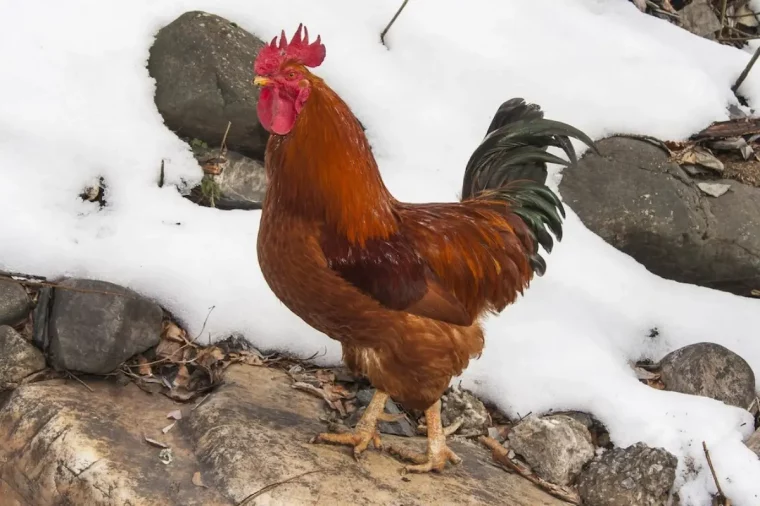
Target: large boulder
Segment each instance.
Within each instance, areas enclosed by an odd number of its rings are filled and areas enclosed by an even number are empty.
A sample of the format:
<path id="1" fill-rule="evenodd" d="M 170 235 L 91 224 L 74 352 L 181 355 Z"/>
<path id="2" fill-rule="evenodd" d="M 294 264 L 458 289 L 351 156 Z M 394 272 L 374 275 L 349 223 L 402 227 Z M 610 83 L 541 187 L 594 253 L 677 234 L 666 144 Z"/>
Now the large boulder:
<path id="1" fill-rule="evenodd" d="M 597 142 L 601 155 L 589 151 L 572 170 L 565 170 L 559 189 L 564 200 L 575 211 L 586 226 L 616 248 L 631 256 L 657 275 L 674 280 L 718 289 L 745 296 L 760 287 L 760 188 L 746 185 L 733 180 L 718 180 L 713 183 L 729 185 L 729 191 L 717 198 L 706 195 L 680 166 L 670 161 L 666 151 L 653 143 L 644 140 L 622 137 L 612 137 Z"/>
<path id="2" fill-rule="evenodd" d="M 0 497 L 23 498 L 24 506 L 48 506 L 65 504 L 73 506 L 141 504 L 162 505 L 314 505 L 319 504 L 410 505 L 445 504 L 532 506 L 561 506 L 565 503 L 548 495 L 525 479 L 485 464 L 492 457 L 482 448 L 466 442 L 451 442 L 452 448 L 464 461 L 440 474 L 399 476 L 400 462 L 371 448 L 357 463 L 346 448 L 308 443 L 312 436 L 326 428 L 318 419 L 324 415 L 322 400 L 292 388 L 288 374 L 278 369 L 235 365 L 226 370 L 226 383 L 197 405 L 178 406 L 166 397 L 146 394 L 131 383 L 124 387 L 106 380 L 86 379 L 89 390 L 77 382 L 54 380 L 25 385 L 16 390 L 0 409 Z M 386 443 L 408 444 L 423 448 L 426 440 L 383 436 Z M 179 409 L 183 415 L 172 429 L 167 415 Z"/>
<path id="3" fill-rule="evenodd" d="M 69 279 L 60 283 L 55 289 L 48 327 L 49 337 L 49 357 L 51 364 L 57 369 L 96 374 L 110 373 L 128 358 L 158 344 L 162 327 L 163 311 L 159 305 L 126 288 L 107 282 L 83 279 Z"/>
<path id="4" fill-rule="evenodd" d="M 666 389 L 682 393 L 708 397 L 748 410 L 755 397 L 755 376 L 749 364 L 741 357 L 723 346 L 713 343 L 697 343 L 676 350 L 666 355 L 659 363 L 661 379 Z"/>
<path id="5" fill-rule="evenodd" d="M 226 19 L 203 12 L 193 11 L 184 14 L 160 30 L 151 49 L 148 64 L 149 73 L 156 81 L 155 103 L 167 126 L 182 137 L 199 139 L 214 147 L 220 146 L 229 121 L 231 126 L 226 142 L 229 148 L 256 158 L 262 159 L 268 134 L 259 124 L 256 109 L 259 91 L 253 84 L 253 62 L 263 42 Z"/>
<path id="6" fill-rule="evenodd" d="M 662 448 L 649 448 L 641 442 L 627 448 L 617 448 L 607 451 L 588 465 L 579 478 L 578 487 L 584 506 L 666 506 L 669 502 L 670 491 L 675 481 L 677 458 Z"/>

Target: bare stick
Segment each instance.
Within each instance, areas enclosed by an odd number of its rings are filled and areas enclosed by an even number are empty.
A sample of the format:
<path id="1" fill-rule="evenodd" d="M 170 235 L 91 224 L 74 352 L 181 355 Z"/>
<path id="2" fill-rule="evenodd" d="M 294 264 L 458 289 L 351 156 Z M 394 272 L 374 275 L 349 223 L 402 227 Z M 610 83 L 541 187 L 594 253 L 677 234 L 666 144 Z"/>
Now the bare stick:
<path id="1" fill-rule="evenodd" d="M 246 504 L 253 499 L 266 492 L 280 485 L 285 484 L 294 480 L 310 474 L 316 473 L 322 471 L 322 469 L 316 469 L 314 470 L 308 471 L 297 475 L 282 481 L 270 484 L 251 494 L 241 501 L 237 506 L 242 506 Z"/>
<path id="2" fill-rule="evenodd" d="M 549 494 L 571 504 L 580 505 L 581 501 L 580 497 L 576 491 L 569 487 L 562 486 L 553 484 L 542 479 L 533 473 L 531 470 L 509 458 L 509 451 L 494 439 L 486 436 L 481 436 L 477 439 L 492 451 L 492 458 L 504 469 L 516 473 L 525 478 Z"/>
<path id="3" fill-rule="evenodd" d="M 226 151 L 226 140 L 231 127 L 231 121 L 229 121 L 224 135 L 221 143 L 220 152 L 223 155 Z"/>
<path id="4" fill-rule="evenodd" d="M 721 17 L 720 21 L 721 27 L 718 35 L 722 37 L 725 25 L 726 17 L 727 4 L 727 0 L 722 0 L 721 11 Z"/>
<path id="5" fill-rule="evenodd" d="M 715 483 L 718 493 L 718 497 L 722 502 L 722 504 L 726 506 L 730 506 L 730 503 L 724 494 L 722 490 L 716 473 L 708 450 L 705 441 L 703 441 L 703 448 L 704 452 L 707 462 Z"/>
<path id="6" fill-rule="evenodd" d="M 758 47 L 754 54 L 743 71 L 742 72 L 734 85 L 733 85 L 732 90 L 735 94 L 737 92 L 739 87 L 741 86 L 748 75 L 753 66 L 760 56 L 760 47 Z"/>
<path id="7" fill-rule="evenodd" d="M 387 46 L 385 43 L 384 39 L 387 33 L 398 17 L 407 4 L 409 0 L 403 0 L 402 4 L 388 24 L 385 28 L 381 33 L 380 38 L 382 44 Z"/>

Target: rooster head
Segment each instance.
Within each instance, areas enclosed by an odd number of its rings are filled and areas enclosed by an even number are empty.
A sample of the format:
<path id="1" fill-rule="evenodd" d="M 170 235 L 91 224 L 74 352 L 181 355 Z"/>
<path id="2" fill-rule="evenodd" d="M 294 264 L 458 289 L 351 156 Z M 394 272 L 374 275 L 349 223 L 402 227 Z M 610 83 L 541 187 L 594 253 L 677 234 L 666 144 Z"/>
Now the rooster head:
<path id="1" fill-rule="evenodd" d="M 283 30 L 278 42 L 277 36 L 260 50 L 254 64 L 255 79 L 254 84 L 262 87 L 257 108 L 259 119 L 263 127 L 271 133 L 278 135 L 287 135 L 292 129 L 298 115 L 304 107 L 311 91 L 310 73 L 305 67 L 318 67 L 325 58 L 326 50 L 319 35 L 313 43 L 309 43 L 308 30 L 300 23 L 297 30 L 289 43 Z"/>

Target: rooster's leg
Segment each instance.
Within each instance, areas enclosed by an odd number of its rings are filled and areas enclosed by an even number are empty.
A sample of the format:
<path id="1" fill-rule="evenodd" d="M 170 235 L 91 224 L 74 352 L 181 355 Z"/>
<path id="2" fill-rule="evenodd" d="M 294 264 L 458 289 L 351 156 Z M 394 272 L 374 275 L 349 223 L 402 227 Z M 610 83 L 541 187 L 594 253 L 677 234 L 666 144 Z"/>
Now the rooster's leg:
<path id="1" fill-rule="evenodd" d="M 355 458 L 358 458 L 367 448 L 371 441 L 376 449 L 382 449 L 380 437 L 376 427 L 378 420 L 384 419 L 384 407 L 389 396 L 384 392 L 377 390 L 366 409 L 361 418 L 352 432 L 344 433 L 320 433 L 313 440 L 314 444 L 320 442 L 353 446 L 353 453 Z"/>
<path id="2" fill-rule="evenodd" d="M 424 412 L 427 424 L 428 438 L 428 445 L 426 454 L 417 453 L 402 447 L 390 446 L 389 451 L 402 459 L 416 463 L 413 465 L 408 465 L 404 467 L 407 472 L 415 472 L 419 473 L 433 471 L 440 471 L 444 469 L 448 461 L 454 464 L 459 464 L 461 460 L 446 444 L 446 436 L 442 426 L 441 417 L 441 402 L 439 400 Z"/>

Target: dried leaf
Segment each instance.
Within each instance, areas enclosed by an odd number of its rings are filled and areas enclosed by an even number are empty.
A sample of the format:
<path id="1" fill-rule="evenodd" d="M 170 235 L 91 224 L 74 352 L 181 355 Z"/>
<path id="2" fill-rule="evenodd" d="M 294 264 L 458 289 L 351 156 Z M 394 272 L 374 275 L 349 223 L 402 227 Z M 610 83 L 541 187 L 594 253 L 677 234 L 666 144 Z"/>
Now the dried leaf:
<path id="1" fill-rule="evenodd" d="M 674 160 L 680 164 L 684 164 L 699 165 L 718 172 L 723 172 L 725 168 L 722 162 L 719 160 L 706 149 L 696 146 L 691 146 L 678 153 L 675 155 Z"/>
<path id="2" fill-rule="evenodd" d="M 192 484 L 198 487 L 209 488 L 203 483 L 201 474 L 198 470 L 193 474 L 192 479 Z"/>
<path id="3" fill-rule="evenodd" d="M 162 339 L 156 347 L 156 355 L 158 359 L 167 360 L 174 362 L 180 362 L 183 358 L 182 353 L 183 343 L 167 339 Z"/>
<path id="4" fill-rule="evenodd" d="M 180 364 L 178 369 L 177 374 L 173 382 L 173 387 L 188 387 L 190 380 L 190 374 L 188 369 L 185 364 Z"/>
<path id="5" fill-rule="evenodd" d="M 181 410 L 175 410 L 167 414 L 167 418 L 170 419 L 176 420 L 180 420 L 182 419 L 182 415 Z"/>
<path id="6" fill-rule="evenodd" d="M 161 337 L 162 339 L 167 340 L 174 341 L 180 343 L 184 343 L 187 341 L 186 332 L 175 324 L 175 323 L 167 320 L 163 322 Z"/>
<path id="7" fill-rule="evenodd" d="M 145 441 L 150 444 L 156 447 L 166 449 L 170 447 L 164 443 L 148 437 L 144 436 Z"/>
<path id="8" fill-rule="evenodd" d="M 661 377 L 661 373 L 646 370 L 640 367 L 635 367 L 634 370 L 638 379 L 641 380 L 657 380 Z"/>
<path id="9" fill-rule="evenodd" d="M 320 369 L 316 371 L 315 375 L 317 379 L 320 383 L 335 383 L 335 374 L 331 370 L 325 369 Z"/>
<path id="10" fill-rule="evenodd" d="M 200 365 L 207 368 L 211 368 L 215 364 L 225 358 L 224 352 L 218 347 L 214 346 L 214 347 L 205 348 L 200 351 L 196 357 L 195 362 Z"/>
<path id="11" fill-rule="evenodd" d="M 153 376 L 152 370 L 148 360 L 142 355 L 137 356 L 138 368 L 138 374 L 141 376 L 146 376 L 148 377 Z"/>
<path id="12" fill-rule="evenodd" d="M 174 422 L 169 425 L 165 426 L 162 430 L 162 433 L 165 434 L 167 433 L 175 426 L 176 422 Z"/>

